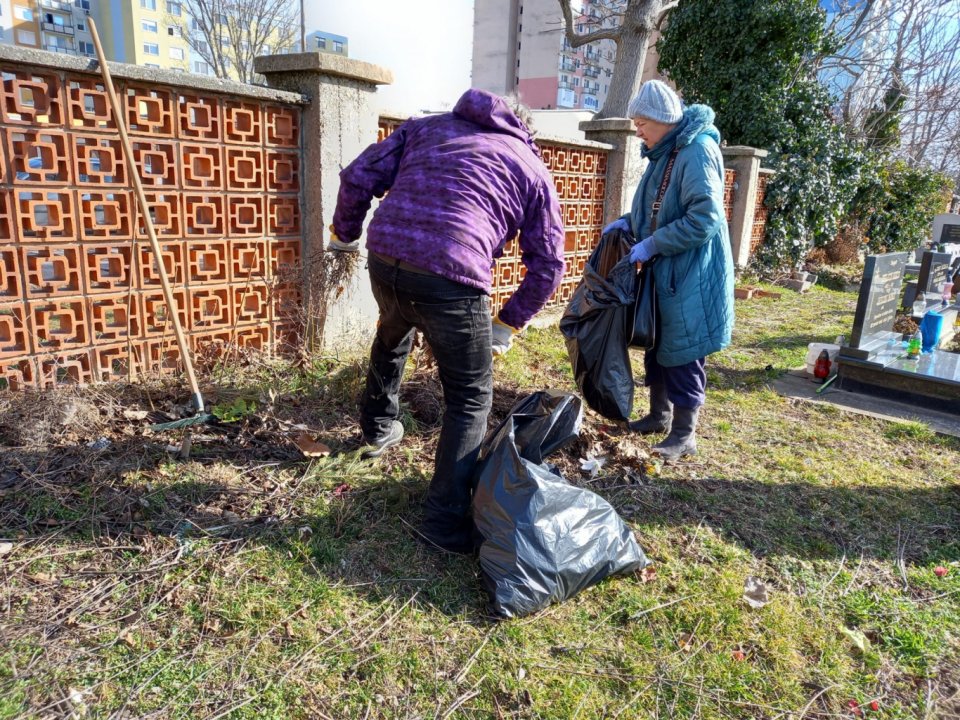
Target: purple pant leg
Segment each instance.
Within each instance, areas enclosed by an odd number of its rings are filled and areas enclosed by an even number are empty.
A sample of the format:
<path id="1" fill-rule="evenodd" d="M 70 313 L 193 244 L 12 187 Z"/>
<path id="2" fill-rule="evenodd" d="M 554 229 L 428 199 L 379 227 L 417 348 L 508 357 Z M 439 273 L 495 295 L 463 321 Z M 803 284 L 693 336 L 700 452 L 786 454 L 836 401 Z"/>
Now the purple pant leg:
<path id="1" fill-rule="evenodd" d="M 662 384 L 666 386 L 668 398 L 673 405 L 683 408 L 695 408 L 704 404 L 706 383 L 705 358 L 703 357 L 680 366 L 670 367 L 661 366 L 656 359 L 657 347 L 646 352 L 644 357 L 645 375 L 644 384 L 648 386 L 654 384 Z"/>

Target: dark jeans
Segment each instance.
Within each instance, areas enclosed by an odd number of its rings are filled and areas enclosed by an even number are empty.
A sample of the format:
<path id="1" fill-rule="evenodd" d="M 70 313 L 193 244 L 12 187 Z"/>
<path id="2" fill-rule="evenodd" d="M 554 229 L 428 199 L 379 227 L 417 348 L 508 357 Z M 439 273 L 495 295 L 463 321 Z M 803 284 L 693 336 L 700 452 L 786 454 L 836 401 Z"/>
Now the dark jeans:
<path id="1" fill-rule="evenodd" d="M 398 394 L 405 363 L 412 346 L 415 328 L 421 331 L 436 360 L 445 400 L 445 409 L 436 453 L 434 474 L 424 502 L 424 531 L 436 538 L 462 531 L 470 508 L 474 467 L 492 403 L 492 367 L 490 297 L 481 291 L 435 275 L 423 274 L 400 268 L 371 255 L 368 262 L 372 289 L 380 311 L 377 333 L 372 348 L 360 423 L 365 437 L 372 440 L 385 434 L 399 413 Z"/>

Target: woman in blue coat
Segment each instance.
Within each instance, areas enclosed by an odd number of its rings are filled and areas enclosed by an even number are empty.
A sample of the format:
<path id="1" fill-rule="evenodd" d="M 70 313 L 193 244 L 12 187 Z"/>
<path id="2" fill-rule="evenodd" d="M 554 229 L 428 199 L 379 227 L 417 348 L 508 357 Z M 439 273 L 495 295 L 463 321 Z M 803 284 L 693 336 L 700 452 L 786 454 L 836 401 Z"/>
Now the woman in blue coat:
<path id="1" fill-rule="evenodd" d="M 706 384 L 705 357 L 729 345 L 734 319 L 733 294 L 734 275 L 728 229 L 723 207 L 724 171 L 713 110 L 705 105 L 684 106 L 670 87 L 657 80 L 645 82 L 627 110 L 644 145 L 642 153 L 649 163 L 634 196 L 631 212 L 608 227 L 628 228 L 639 241 L 633 247 L 630 258 L 637 263 L 653 262 L 659 308 L 659 330 L 655 346 L 645 354 L 645 383 L 650 389 L 651 411 L 640 420 L 630 423 L 630 429 L 644 434 L 669 433 L 653 450 L 668 460 L 697 453 L 695 433 L 699 411 L 704 402 Z M 654 218 L 653 206 L 672 156 L 674 166 L 660 207 Z"/>

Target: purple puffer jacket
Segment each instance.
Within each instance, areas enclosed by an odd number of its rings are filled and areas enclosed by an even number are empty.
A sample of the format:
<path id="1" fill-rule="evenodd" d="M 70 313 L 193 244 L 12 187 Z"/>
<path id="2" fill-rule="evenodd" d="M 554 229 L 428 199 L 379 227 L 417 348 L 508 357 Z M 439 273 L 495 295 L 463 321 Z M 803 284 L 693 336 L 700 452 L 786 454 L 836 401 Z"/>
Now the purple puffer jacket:
<path id="1" fill-rule="evenodd" d="M 564 271 L 564 232 L 553 182 L 527 129 L 500 97 L 474 88 L 461 97 L 452 113 L 407 120 L 382 142 L 370 146 L 340 174 L 341 183 L 333 224 L 337 236 L 344 241 L 359 239 L 372 198 L 389 194 L 376 210 L 367 230 L 367 249 L 409 263 L 463 284 L 490 292 L 494 259 L 501 255 L 505 243 L 520 233 L 520 246 L 527 271 L 523 282 L 499 313 L 502 322 L 520 329 L 540 310 L 558 286 Z"/>

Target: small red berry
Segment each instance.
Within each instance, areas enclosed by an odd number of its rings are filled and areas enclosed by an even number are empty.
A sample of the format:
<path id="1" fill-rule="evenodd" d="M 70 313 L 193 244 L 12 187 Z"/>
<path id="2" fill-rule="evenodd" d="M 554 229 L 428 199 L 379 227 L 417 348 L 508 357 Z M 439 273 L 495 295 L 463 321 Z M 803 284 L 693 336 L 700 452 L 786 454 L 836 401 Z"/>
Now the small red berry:
<path id="1" fill-rule="evenodd" d="M 744 661 L 746 657 L 745 653 L 740 650 L 735 650 L 732 654 L 733 660 L 738 661 Z"/>
<path id="2" fill-rule="evenodd" d="M 934 568 L 934 572 L 937 577 L 943 577 L 949 573 L 949 569 L 943 566 L 938 566 Z"/>
<path id="3" fill-rule="evenodd" d="M 870 702 L 869 706 L 870 710 L 875 712 L 879 711 L 879 705 L 878 701 L 874 700 Z"/>
<path id="4" fill-rule="evenodd" d="M 853 714 L 857 717 L 861 717 L 863 713 L 859 706 L 859 703 L 855 700 L 851 699 L 847 703 Z"/>

